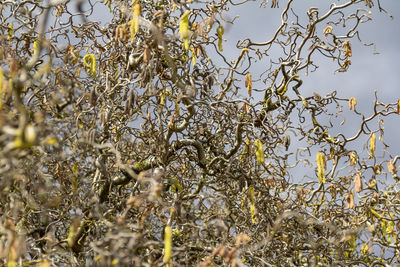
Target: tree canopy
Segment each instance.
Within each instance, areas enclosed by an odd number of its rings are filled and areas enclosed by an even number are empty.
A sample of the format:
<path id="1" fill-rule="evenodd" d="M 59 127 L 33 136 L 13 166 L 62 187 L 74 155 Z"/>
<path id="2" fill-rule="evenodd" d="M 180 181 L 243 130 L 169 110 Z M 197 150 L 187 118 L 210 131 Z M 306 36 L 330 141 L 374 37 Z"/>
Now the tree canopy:
<path id="1" fill-rule="evenodd" d="M 243 37 L 230 49 L 236 56 L 232 59 L 227 56 L 226 38 L 235 28 L 237 18 L 227 15 L 234 6 L 245 8 L 252 1 L 116 0 L 82 0 L 20 1 L 3 0 L 0 4 L 0 255 L 1 264 L 7 266 L 341 266 L 386 266 L 399 264 L 400 193 L 397 186 L 399 155 L 390 153 L 384 137 L 384 119 L 389 116 L 399 119 L 400 100 L 384 103 L 375 95 L 372 110 L 358 110 L 356 98 L 336 91 L 324 94 L 303 91 L 304 77 L 312 77 L 322 59 L 330 59 L 340 73 L 351 68 L 353 49 L 359 44 L 370 46 L 361 38 L 360 25 L 373 21 L 373 12 L 389 14 L 378 0 L 323 1 L 320 6 L 307 8 L 305 12 L 296 9 L 293 0 L 258 1 L 260 9 L 281 14 L 274 34 L 261 41 Z M 354 130 L 348 135 L 339 130 L 342 124 Z M 358 119 L 345 121 L 350 114 Z"/>

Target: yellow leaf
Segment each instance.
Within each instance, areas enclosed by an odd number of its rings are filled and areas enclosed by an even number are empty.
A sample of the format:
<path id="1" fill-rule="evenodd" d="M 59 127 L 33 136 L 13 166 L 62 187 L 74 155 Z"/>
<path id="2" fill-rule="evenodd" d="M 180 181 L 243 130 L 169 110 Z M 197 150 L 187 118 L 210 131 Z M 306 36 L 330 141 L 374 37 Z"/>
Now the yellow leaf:
<path id="1" fill-rule="evenodd" d="M 14 35 L 13 24 L 9 23 L 8 26 L 9 27 L 8 32 L 8 38 L 6 39 L 11 39 Z"/>
<path id="2" fill-rule="evenodd" d="M 83 57 L 83 62 L 86 67 L 87 67 L 87 71 L 94 77 L 96 76 L 96 59 L 94 54 L 88 54 Z"/>
<path id="3" fill-rule="evenodd" d="M 322 153 L 318 152 L 316 158 L 318 174 L 319 182 L 321 183 L 325 183 L 326 181 L 325 173 L 326 165 L 326 161 L 325 157 Z"/>
<path id="4" fill-rule="evenodd" d="M 350 152 L 349 155 L 350 161 L 350 165 L 354 166 L 356 165 L 358 161 L 357 154 L 354 152 Z"/>
<path id="5" fill-rule="evenodd" d="M 194 48 L 192 47 L 190 47 L 190 49 L 192 52 L 192 61 L 194 67 L 196 63 L 196 53 Z"/>
<path id="6" fill-rule="evenodd" d="M 323 32 L 325 36 L 326 35 L 332 32 L 332 28 L 333 30 L 332 26 L 328 25 L 324 30 Z"/>
<path id="7" fill-rule="evenodd" d="M 285 85 L 282 90 L 281 90 L 277 93 L 280 95 L 284 95 L 286 92 L 288 88 L 286 85 Z"/>
<path id="8" fill-rule="evenodd" d="M 376 185 L 377 184 L 376 179 L 371 179 L 369 182 L 367 187 L 370 189 L 374 188 Z"/>
<path id="9" fill-rule="evenodd" d="M 191 36 L 191 32 L 189 29 L 189 21 L 188 16 L 189 16 L 191 12 L 190 11 L 186 11 L 181 17 L 181 19 L 179 27 L 180 33 L 180 37 L 184 42 L 184 46 L 187 51 L 189 48 L 189 40 Z"/>
<path id="10" fill-rule="evenodd" d="M 264 151 L 262 142 L 259 140 L 258 140 L 254 142 L 255 147 L 255 151 L 257 160 L 257 164 L 259 165 L 263 165 L 265 161 L 264 156 Z"/>
<path id="11" fill-rule="evenodd" d="M 49 262 L 46 260 L 45 260 L 40 264 L 39 263 L 38 267 L 50 267 L 51 266 Z"/>
<path id="12" fill-rule="evenodd" d="M 372 134 L 370 138 L 370 149 L 371 155 L 373 158 L 374 154 L 376 147 L 376 138 L 375 134 Z"/>
<path id="13" fill-rule="evenodd" d="M 175 113 L 178 118 L 180 115 L 180 109 L 179 100 L 177 99 L 175 99 Z"/>
<path id="14" fill-rule="evenodd" d="M 135 35 L 135 34 L 139 32 L 139 18 L 141 14 L 141 6 L 138 4 L 134 4 L 133 12 L 133 16 L 132 20 L 128 22 L 128 25 L 130 25 L 130 31 L 131 39 L 131 43 L 133 43 Z"/>
<path id="15" fill-rule="evenodd" d="M 47 144 L 50 145 L 55 145 L 53 144 L 57 143 L 57 139 L 53 137 L 54 138 L 50 138 L 46 140 Z"/>
<path id="16" fill-rule="evenodd" d="M 217 29 L 218 43 L 218 47 L 221 52 L 223 51 L 222 45 L 222 41 L 223 41 L 222 37 L 224 33 L 224 27 L 222 25 L 218 25 L 220 26 Z"/>
<path id="17" fill-rule="evenodd" d="M 251 187 L 253 186 L 249 187 L 247 194 L 248 192 L 248 199 L 252 202 L 256 201 L 255 200 L 255 192 L 253 187 Z"/>
<path id="18" fill-rule="evenodd" d="M 39 45 L 38 41 L 34 41 L 33 46 L 33 56 L 38 56 L 39 54 Z"/>
<path id="19" fill-rule="evenodd" d="M 255 198 L 255 192 L 253 187 L 250 187 L 248 190 L 248 198 L 250 201 L 250 209 L 251 219 L 253 224 L 257 222 L 256 217 Z"/>
<path id="20" fill-rule="evenodd" d="M 370 250 L 368 243 L 366 243 L 362 246 L 361 251 L 361 253 L 365 255 L 369 254 Z"/>
<path id="21" fill-rule="evenodd" d="M 17 266 L 17 262 L 16 264 L 15 260 L 12 259 L 11 254 L 10 252 L 10 258 L 7 264 L 7 267 L 16 267 Z"/>
<path id="22" fill-rule="evenodd" d="M 380 218 L 383 216 L 381 215 L 374 210 L 374 209 L 370 207 L 369 209 L 370 211 L 375 217 Z"/>
<path id="23" fill-rule="evenodd" d="M 355 112 L 355 107 L 357 103 L 356 98 L 353 97 L 349 99 L 349 108 L 350 110 L 354 110 Z"/>
<path id="24" fill-rule="evenodd" d="M 395 175 L 397 171 L 395 165 L 393 163 L 392 158 L 388 163 L 387 165 L 388 169 L 389 172 L 393 175 Z"/>
<path id="25" fill-rule="evenodd" d="M 256 213 L 255 204 L 256 203 L 252 202 L 250 207 L 251 219 L 253 224 L 255 224 L 257 222 L 256 217 Z"/>
<path id="26" fill-rule="evenodd" d="M 352 56 L 352 51 L 350 41 L 346 40 L 342 43 L 342 47 L 346 48 L 345 49 L 345 57 L 347 58 Z"/>
<path id="27" fill-rule="evenodd" d="M 172 231 L 171 226 L 166 226 L 165 228 L 164 245 L 164 255 L 163 262 L 165 263 L 169 263 L 171 259 L 172 247 Z"/>
<path id="28" fill-rule="evenodd" d="M 133 14 L 133 20 L 135 24 L 134 27 L 134 31 L 136 34 L 139 30 L 139 21 L 138 21 L 141 14 L 141 6 L 139 4 L 135 4 Z"/>
<path id="29" fill-rule="evenodd" d="M 106 6 L 107 4 L 109 12 L 111 13 L 112 9 L 111 11 L 111 0 L 106 0 L 105 3 Z"/>
<path id="30" fill-rule="evenodd" d="M 248 93 L 250 97 L 252 94 L 252 76 L 250 72 L 246 74 L 245 79 L 245 86 L 248 90 Z"/>

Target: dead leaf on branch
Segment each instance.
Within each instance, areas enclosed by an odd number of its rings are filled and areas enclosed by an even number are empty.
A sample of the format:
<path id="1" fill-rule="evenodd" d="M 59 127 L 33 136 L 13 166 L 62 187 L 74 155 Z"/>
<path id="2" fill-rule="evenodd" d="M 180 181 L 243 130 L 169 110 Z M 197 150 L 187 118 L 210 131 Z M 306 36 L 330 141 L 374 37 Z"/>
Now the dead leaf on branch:
<path id="1" fill-rule="evenodd" d="M 355 190 L 358 194 L 361 190 L 362 192 L 363 187 L 361 179 L 361 174 L 359 173 L 357 173 L 354 178 L 354 182 Z"/>

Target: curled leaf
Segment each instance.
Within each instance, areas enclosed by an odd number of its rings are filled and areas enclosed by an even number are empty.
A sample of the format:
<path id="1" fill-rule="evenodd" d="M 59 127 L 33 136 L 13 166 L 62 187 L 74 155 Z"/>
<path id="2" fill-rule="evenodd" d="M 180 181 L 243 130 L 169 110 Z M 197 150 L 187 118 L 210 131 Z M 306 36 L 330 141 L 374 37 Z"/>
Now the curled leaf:
<path id="1" fill-rule="evenodd" d="M 389 172 L 393 175 L 395 175 L 397 171 L 395 165 L 393 163 L 392 158 L 388 163 L 387 165 L 388 169 Z"/>
<path id="2" fill-rule="evenodd" d="M 326 37 L 326 35 L 331 33 L 333 28 L 331 28 L 333 27 L 329 25 L 324 29 L 323 33 Z"/>
<path id="3" fill-rule="evenodd" d="M 355 111 L 355 107 L 357 103 L 356 98 L 353 97 L 349 99 L 349 109 Z"/>
<path id="4" fill-rule="evenodd" d="M 357 154 L 354 152 L 350 152 L 349 154 L 350 164 L 351 166 L 355 166 L 356 165 L 358 161 Z"/>
<path id="5" fill-rule="evenodd" d="M 347 57 L 351 57 L 352 55 L 352 50 L 351 46 L 350 41 L 346 40 L 342 43 L 342 47 L 346 48 L 345 49 L 345 55 L 346 59 Z"/>
<path id="6" fill-rule="evenodd" d="M 94 77 L 96 76 L 96 59 L 94 54 L 88 54 L 83 57 L 83 62 L 86 67 L 87 67 L 87 71 Z"/>
<path id="7" fill-rule="evenodd" d="M 400 114 L 400 98 L 397 103 L 397 114 Z"/>

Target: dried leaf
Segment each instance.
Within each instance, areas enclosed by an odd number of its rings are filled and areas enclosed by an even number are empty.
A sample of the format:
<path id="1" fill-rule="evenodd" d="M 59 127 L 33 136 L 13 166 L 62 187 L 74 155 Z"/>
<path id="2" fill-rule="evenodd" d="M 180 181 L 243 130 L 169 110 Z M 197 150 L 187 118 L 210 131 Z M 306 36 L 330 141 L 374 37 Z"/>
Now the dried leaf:
<path id="1" fill-rule="evenodd" d="M 245 112 L 243 113 L 248 114 L 250 113 L 250 109 L 251 107 L 249 104 L 245 103 L 243 103 L 241 107 L 241 109 Z"/>
<path id="2" fill-rule="evenodd" d="M 235 246 L 238 247 L 242 245 L 247 245 L 251 240 L 251 239 L 247 234 L 241 233 L 237 235 L 235 241 Z"/>
<path id="3" fill-rule="evenodd" d="M 354 199 L 354 195 L 353 191 L 350 191 L 350 192 L 346 194 L 345 198 L 347 202 L 347 208 L 349 209 L 353 209 L 355 206 Z"/>
<path id="4" fill-rule="evenodd" d="M 253 95 L 252 94 L 252 76 L 250 72 L 246 74 L 245 79 L 245 87 L 247 88 L 249 96 Z"/>
<path id="5" fill-rule="evenodd" d="M 363 188 L 363 187 L 361 179 L 361 174 L 359 173 L 357 173 L 354 178 L 354 182 L 355 190 L 358 194 Z"/>
<path id="6" fill-rule="evenodd" d="M 346 40 L 342 43 L 342 47 L 346 48 L 345 49 L 345 57 L 351 57 L 352 55 L 352 51 L 350 42 L 347 40 Z"/>
<path id="7" fill-rule="evenodd" d="M 84 65 L 87 67 L 87 71 L 94 77 L 96 76 L 96 59 L 94 54 L 88 54 L 84 56 L 82 62 L 83 60 Z"/>
<path id="8" fill-rule="evenodd" d="M 376 179 L 374 179 L 374 178 L 370 180 L 367 187 L 370 189 L 374 188 L 376 185 L 377 184 Z"/>
<path id="9" fill-rule="evenodd" d="M 222 37 L 224 33 L 224 27 L 221 25 L 219 25 L 217 29 L 218 43 L 218 47 L 221 52 L 223 51 L 222 45 L 222 41 L 223 41 Z"/>
<path id="10" fill-rule="evenodd" d="M 395 175 L 397 171 L 395 165 L 393 163 L 392 158 L 388 163 L 387 165 L 388 169 L 389 172 L 393 175 Z"/>
<path id="11" fill-rule="evenodd" d="M 329 25 L 324 29 L 323 33 L 326 37 L 326 35 L 331 33 L 333 28 L 331 28 L 333 27 Z"/>
<path id="12" fill-rule="evenodd" d="M 255 147 L 255 151 L 257 160 L 257 164 L 259 165 L 263 165 L 265 161 L 264 156 L 264 151 L 262 142 L 260 140 L 256 140 L 254 143 Z"/>
<path id="13" fill-rule="evenodd" d="M 357 103 L 356 98 L 353 97 L 349 99 L 349 108 L 350 110 L 354 110 L 355 112 L 355 107 Z"/>
<path id="14" fill-rule="evenodd" d="M 319 182 L 321 183 L 325 183 L 326 181 L 325 173 L 326 165 L 326 160 L 324 154 L 318 152 L 316 158 L 318 174 Z"/>
<path id="15" fill-rule="evenodd" d="M 253 224 L 257 222 L 256 213 L 257 213 L 255 205 L 256 200 L 255 196 L 255 192 L 253 187 L 250 187 L 248 190 L 248 198 L 250 201 L 250 209 L 251 219 Z"/>
<path id="16" fill-rule="evenodd" d="M 150 53 L 150 49 L 149 47 L 145 47 L 144 51 L 143 52 L 143 62 L 147 63 L 148 62 L 149 62 L 151 54 Z"/>
<path id="17" fill-rule="evenodd" d="M 400 98 L 397 103 L 397 114 L 400 114 Z"/>
<path id="18" fill-rule="evenodd" d="M 376 148 L 376 138 L 375 134 L 372 134 L 370 138 L 370 151 L 371 155 L 369 156 L 374 157 L 374 153 Z"/>
<path id="19" fill-rule="evenodd" d="M 357 164 L 358 160 L 357 154 L 354 152 L 350 152 L 349 155 L 350 164 L 351 166 L 355 166 Z"/>

